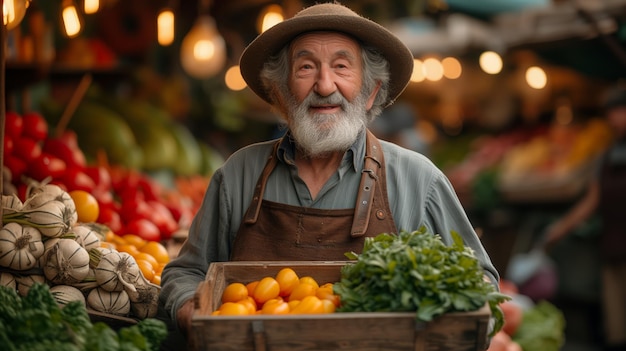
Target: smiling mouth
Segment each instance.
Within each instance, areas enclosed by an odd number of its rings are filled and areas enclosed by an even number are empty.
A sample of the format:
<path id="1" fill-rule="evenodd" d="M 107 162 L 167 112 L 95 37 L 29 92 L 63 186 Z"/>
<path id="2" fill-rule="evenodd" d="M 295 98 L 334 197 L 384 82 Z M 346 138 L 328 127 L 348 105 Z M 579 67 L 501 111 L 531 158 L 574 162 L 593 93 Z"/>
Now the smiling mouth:
<path id="1" fill-rule="evenodd" d="M 334 112 L 341 108 L 341 106 L 339 105 L 313 105 L 310 109 L 316 112 L 323 113 L 330 112 Z"/>

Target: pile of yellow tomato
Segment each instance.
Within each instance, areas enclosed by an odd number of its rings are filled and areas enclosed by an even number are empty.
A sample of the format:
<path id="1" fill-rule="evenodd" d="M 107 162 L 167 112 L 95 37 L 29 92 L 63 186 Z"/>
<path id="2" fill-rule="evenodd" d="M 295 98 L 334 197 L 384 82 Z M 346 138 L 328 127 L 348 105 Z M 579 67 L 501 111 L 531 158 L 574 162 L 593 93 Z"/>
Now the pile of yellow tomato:
<path id="1" fill-rule="evenodd" d="M 339 296 L 333 293 L 333 283 L 325 283 L 321 285 L 311 276 L 300 277 L 292 268 L 284 267 L 274 276 L 266 276 L 261 279 L 247 283 L 235 282 L 228 284 L 223 291 L 219 308 L 212 313 L 212 315 L 244 315 L 267 314 L 275 315 L 280 314 L 310 314 L 333 313 L 339 305 Z"/>

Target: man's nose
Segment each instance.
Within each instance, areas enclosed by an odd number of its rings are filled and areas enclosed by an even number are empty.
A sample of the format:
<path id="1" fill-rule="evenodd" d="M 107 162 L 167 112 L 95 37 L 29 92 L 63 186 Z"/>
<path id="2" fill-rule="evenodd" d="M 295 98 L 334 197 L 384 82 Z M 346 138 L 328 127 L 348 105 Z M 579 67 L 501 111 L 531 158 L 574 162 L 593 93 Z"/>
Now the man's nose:
<path id="1" fill-rule="evenodd" d="M 328 96 L 332 94 L 336 91 L 336 86 L 331 69 L 325 66 L 322 66 L 319 71 L 318 78 L 315 85 L 315 92 L 322 96 Z"/>

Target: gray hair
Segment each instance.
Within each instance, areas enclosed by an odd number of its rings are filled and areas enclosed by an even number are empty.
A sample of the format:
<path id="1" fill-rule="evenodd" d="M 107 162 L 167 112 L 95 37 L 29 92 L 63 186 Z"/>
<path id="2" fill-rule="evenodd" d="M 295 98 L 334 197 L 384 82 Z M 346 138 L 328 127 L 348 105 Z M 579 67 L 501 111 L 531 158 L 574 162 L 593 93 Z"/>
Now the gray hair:
<path id="1" fill-rule="evenodd" d="M 371 122 L 380 115 L 387 103 L 390 76 L 389 69 L 389 63 L 379 51 L 374 48 L 366 46 L 362 46 L 361 54 L 363 63 L 363 86 L 360 93 L 368 97 L 380 82 L 380 89 L 376 96 L 372 107 L 367 113 L 367 121 Z M 273 56 L 265 63 L 260 75 L 265 89 L 267 90 L 272 102 L 275 107 L 282 108 L 279 112 L 283 113 L 281 101 L 286 101 L 291 95 L 288 88 L 289 66 L 289 46 L 285 46 L 278 54 Z"/>

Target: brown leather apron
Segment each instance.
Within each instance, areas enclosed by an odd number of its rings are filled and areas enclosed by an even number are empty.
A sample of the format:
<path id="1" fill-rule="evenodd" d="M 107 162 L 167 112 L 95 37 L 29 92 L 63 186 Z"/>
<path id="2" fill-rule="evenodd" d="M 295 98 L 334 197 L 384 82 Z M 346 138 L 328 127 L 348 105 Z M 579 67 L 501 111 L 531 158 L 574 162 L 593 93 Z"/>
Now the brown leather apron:
<path id="1" fill-rule="evenodd" d="M 355 208 L 343 209 L 319 209 L 295 206 L 263 200 L 263 195 L 267 180 L 277 163 L 276 150 L 280 140 L 275 145 L 274 150 L 258 180 L 253 198 L 240 227 L 233 245 L 231 260 L 237 261 L 260 260 L 348 260 L 344 253 L 353 251 L 358 253 L 362 251 L 364 238 L 382 233 L 393 233 L 397 232 L 388 201 L 383 153 L 378 139 L 368 131 L 366 141 L 366 155 Z"/>

